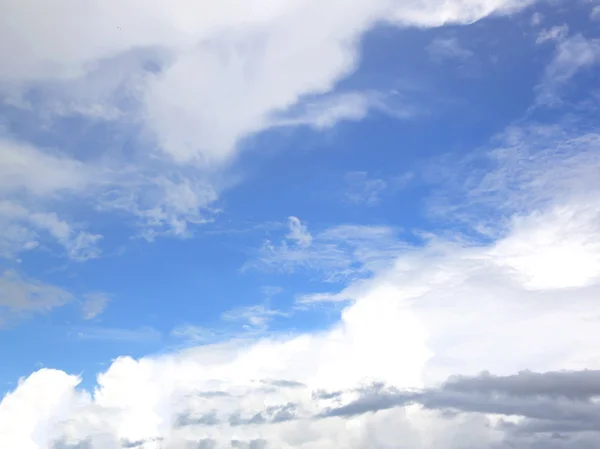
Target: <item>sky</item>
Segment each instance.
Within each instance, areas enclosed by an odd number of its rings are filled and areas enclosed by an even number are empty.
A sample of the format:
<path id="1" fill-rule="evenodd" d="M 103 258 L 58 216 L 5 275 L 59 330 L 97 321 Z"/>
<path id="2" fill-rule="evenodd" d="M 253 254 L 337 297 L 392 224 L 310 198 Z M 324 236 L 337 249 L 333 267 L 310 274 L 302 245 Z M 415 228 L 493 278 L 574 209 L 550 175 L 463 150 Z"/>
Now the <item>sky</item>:
<path id="1" fill-rule="evenodd" d="M 224 0 L 215 3 L 203 0 L 4 0 L 0 8 L 0 447 L 27 449 L 515 449 L 595 449 L 600 447 L 600 54 L 600 2 L 593 0 Z"/>

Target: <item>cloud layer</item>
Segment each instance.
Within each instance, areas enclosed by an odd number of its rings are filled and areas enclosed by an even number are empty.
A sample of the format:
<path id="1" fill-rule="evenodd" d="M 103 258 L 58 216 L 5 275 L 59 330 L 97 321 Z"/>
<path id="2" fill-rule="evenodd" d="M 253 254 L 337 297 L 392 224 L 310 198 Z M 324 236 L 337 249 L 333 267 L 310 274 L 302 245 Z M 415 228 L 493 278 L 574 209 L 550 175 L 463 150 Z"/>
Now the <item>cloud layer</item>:
<path id="1" fill-rule="evenodd" d="M 543 142 L 525 128 L 507 133 L 500 147 L 486 151 L 498 163 L 487 177 L 466 179 L 475 208 L 495 203 L 499 210 L 510 210 L 511 219 L 502 224 L 502 236 L 492 243 L 477 244 L 459 239 L 430 238 L 424 247 L 404 247 L 390 265 L 377 269 L 369 279 L 357 279 L 338 295 L 349 299 L 337 324 L 321 332 L 238 338 L 159 356 L 117 359 L 100 377 L 93 393 L 76 389 L 79 378 L 60 371 L 40 370 L 24 380 L 0 405 L 0 423 L 7 423 L 0 433 L 1 446 L 110 449 L 128 447 L 172 449 L 206 447 L 294 447 L 323 448 L 336 444 L 351 448 L 394 447 L 400 440 L 410 448 L 589 448 L 598 446 L 599 345 L 597 326 L 600 309 L 596 300 L 600 291 L 600 250 L 598 246 L 600 206 L 597 202 L 595 172 L 598 154 L 596 140 L 591 134 L 545 133 L 553 138 Z M 292 217 L 288 237 L 300 251 L 309 251 L 323 239 L 310 233 L 300 220 Z M 552 173 L 557 192 L 547 192 L 544 180 Z M 509 179 L 514 189 L 497 189 Z M 237 314 L 247 318 L 252 310 Z"/>

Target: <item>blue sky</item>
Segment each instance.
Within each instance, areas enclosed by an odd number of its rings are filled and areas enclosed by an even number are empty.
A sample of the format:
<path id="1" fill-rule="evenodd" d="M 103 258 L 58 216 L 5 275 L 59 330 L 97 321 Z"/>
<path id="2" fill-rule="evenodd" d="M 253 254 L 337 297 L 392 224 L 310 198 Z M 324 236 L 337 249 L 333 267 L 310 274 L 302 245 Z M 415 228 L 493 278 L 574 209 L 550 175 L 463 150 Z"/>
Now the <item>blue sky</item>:
<path id="1" fill-rule="evenodd" d="M 598 117 L 600 101 L 600 4 L 594 1 L 465 0 L 461 1 L 237 2 L 95 2 L 6 1 L 0 8 L 7 24 L 0 32 L 0 255 L 0 393 L 0 446 L 27 448 L 162 449 L 229 447 L 314 447 L 389 448 L 399 439 L 419 448 L 518 447 L 597 448 L 597 427 L 590 433 L 600 381 L 597 295 L 600 291 L 600 136 Z M 539 410 L 571 410 L 586 406 L 576 417 L 544 414 Z M 583 382 L 590 388 L 578 396 L 559 393 Z M 546 379 L 554 392 L 535 392 L 540 379 Z M 453 375 L 463 375 L 464 384 L 443 383 Z"/>

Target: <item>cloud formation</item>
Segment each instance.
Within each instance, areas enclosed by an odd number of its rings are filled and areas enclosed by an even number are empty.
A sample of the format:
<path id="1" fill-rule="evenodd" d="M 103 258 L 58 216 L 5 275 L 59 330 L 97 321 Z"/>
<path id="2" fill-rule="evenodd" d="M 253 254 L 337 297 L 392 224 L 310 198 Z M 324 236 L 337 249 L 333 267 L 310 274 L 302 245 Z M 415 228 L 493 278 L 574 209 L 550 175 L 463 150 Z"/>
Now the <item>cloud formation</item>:
<path id="1" fill-rule="evenodd" d="M 189 237 L 192 227 L 211 219 L 218 194 L 231 183 L 222 172 L 244 147 L 245 139 L 274 126 L 308 124 L 322 129 L 342 120 L 363 118 L 371 108 L 400 117 L 413 115 L 406 106 L 390 108 L 377 92 L 333 92 L 338 82 L 357 68 L 360 36 L 380 23 L 402 26 L 431 27 L 472 22 L 494 14 L 505 14 L 520 10 L 532 2 L 510 0 L 426 1 L 422 2 L 354 0 L 350 2 L 255 2 L 251 5 L 234 0 L 213 4 L 184 0 L 141 3 L 137 0 L 95 1 L 84 6 L 69 0 L 41 6 L 32 0 L 10 0 L 0 6 L 0 14 L 7 23 L 0 33 L 0 57 L 5 62 L 0 70 L 0 101 L 7 111 L 35 129 L 53 127 L 68 117 L 82 119 L 89 123 L 105 123 L 120 139 L 116 149 L 94 147 L 95 135 L 84 133 L 75 150 L 56 138 L 51 148 L 37 148 L 34 142 L 19 142 L 16 129 L 3 129 L 0 142 L 0 188 L 18 205 L 31 213 L 56 214 L 59 206 L 67 205 L 74 213 L 82 200 L 90 200 L 95 211 L 129 215 L 148 241 L 163 235 Z M 36 226 L 1 214 L 2 225 L 10 230 L 0 248 L 5 257 L 35 247 Z M 59 239 L 72 259 L 85 259 L 99 256 L 100 235 L 90 229 Z M 71 228 L 81 227 L 76 218 L 61 214 L 56 218 Z M 44 17 L 43 26 L 35 26 L 39 17 Z"/>
<path id="2" fill-rule="evenodd" d="M 389 447 L 401 440 L 412 447 L 454 449 L 472 446 L 492 449 L 543 447 L 568 449 L 597 446 L 600 385 L 597 324 L 600 311 L 596 300 L 600 291 L 600 273 L 598 240 L 600 207 L 594 200 L 596 140 L 589 134 L 544 133 L 553 143 L 523 129 L 507 133 L 514 145 L 487 151 L 498 163 L 488 177 L 462 180 L 473 188 L 473 201 L 511 211 L 502 235 L 496 242 L 481 244 L 432 236 L 424 247 L 407 247 L 397 252 L 392 264 L 378 270 L 370 278 L 354 281 L 340 294 L 349 299 L 338 322 L 325 331 L 229 339 L 177 352 L 138 359 L 118 358 L 100 377 L 93 393 L 75 389 L 78 378 L 59 371 L 42 370 L 27 378 L 0 404 L 0 415 L 18 420 L 19 426 L 10 425 L 0 433 L 2 447 L 88 447 L 94 449 L 122 448 L 134 444 L 144 449 L 202 447 L 329 447 L 335 442 L 351 448 Z M 310 232 L 295 220 L 291 232 L 296 238 Z M 304 251 L 322 243 L 320 233 L 315 233 Z M 553 174 L 556 192 L 547 192 L 545 178 Z M 543 163 L 539 169 L 523 163 L 530 160 Z M 334 234 L 346 238 L 354 232 L 336 230 Z"/>

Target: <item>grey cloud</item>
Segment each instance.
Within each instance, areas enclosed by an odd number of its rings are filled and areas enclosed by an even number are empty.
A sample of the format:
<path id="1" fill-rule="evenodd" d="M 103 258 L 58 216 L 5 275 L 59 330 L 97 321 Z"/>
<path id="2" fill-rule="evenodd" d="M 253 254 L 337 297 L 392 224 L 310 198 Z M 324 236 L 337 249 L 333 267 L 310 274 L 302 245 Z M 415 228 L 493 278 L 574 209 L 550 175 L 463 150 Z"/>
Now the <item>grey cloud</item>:
<path id="1" fill-rule="evenodd" d="M 277 423 L 289 421 L 296 419 L 296 404 L 289 403 L 282 406 L 275 406 L 267 408 L 267 412 L 271 417 L 271 423 Z"/>
<path id="2" fill-rule="evenodd" d="M 440 391 L 427 391 L 413 398 L 415 403 L 419 403 L 429 409 L 438 410 L 451 409 L 466 412 L 493 414 L 512 416 L 522 416 L 531 418 L 551 420 L 582 421 L 600 420 L 600 405 L 585 401 L 576 401 L 543 397 L 530 398 L 524 397 L 513 397 L 502 395 L 498 396 Z"/>
<path id="3" fill-rule="evenodd" d="M 74 444 L 63 442 L 65 441 L 57 441 L 53 443 L 52 448 L 53 449 L 90 449 L 92 448 L 91 443 L 89 440 L 84 440 L 77 443 L 72 443 Z"/>
<path id="4" fill-rule="evenodd" d="M 596 422 L 559 421 L 554 421 L 534 419 L 526 419 L 518 423 L 502 422 L 501 427 L 505 430 L 515 433 L 528 434 L 549 433 L 556 434 L 565 434 L 583 432 L 592 432 L 600 430 L 600 425 Z"/>
<path id="5" fill-rule="evenodd" d="M 534 396 L 541 395 L 553 397 L 561 396 L 572 399 L 584 399 L 594 396 L 600 395 L 600 371 L 586 370 L 574 372 L 564 371 L 558 372 L 536 373 L 529 371 L 522 371 L 515 375 L 500 377 L 485 373 L 477 377 L 452 377 L 444 386 L 444 390 L 461 392 L 496 393 L 518 396 Z"/>
<path id="6" fill-rule="evenodd" d="M 518 436 L 509 437 L 500 443 L 492 446 L 490 449 L 597 449 L 600 445 L 600 440 L 597 435 L 591 434 L 586 434 L 575 437 L 570 437 L 559 434 L 554 434 L 550 435 L 538 435 L 528 438 L 522 438 Z"/>
<path id="7" fill-rule="evenodd" d="M 288 403 L 283 405 L 269 406 L 264 410 L 251 416 L 250 418 L 243 418 L 239 412 L 230 415 L 229 420 L 229 424 L 233 426 L 252 425 L 264 424 L 269 423 L 274 424 L 293 420 L 297 418 L 297 405 L 292 403 Z"/>
<path id="8" fill-rule="evenodd" d="M 178 427 L 182 427 L 196 425 L 200 425 L 209 426 L 216 425 L 220 423 L 215 411 L 211 411 L 202 415 L 196 417 L 196 416 L 189 414 L 182 414 L 177 417 L 175 424 Z"/>
<path id="9" fill-rule="evenodd" d="M 143 449 L 143 448 L 146 443 L 159 441 L 163 441 L 163 439 L 161 438 L 150 438 L 152 439 L 143 440 L 139 440 L 133 441 L 125 439 L 121 440 L 120 444 L 123 449 Z"/>
<path id="10" fill-rule="evenodd" d="M 27 317 L 34 314 L 45 313 L 67 304 L 75 299 L 71 293 L 57 286 L 46 284 L 37 280 L 23 278 L 15 270 L 7 270 L 0 274 L 0 327 L 17 318 Z"/>
<path id="11" fill-rule="evenodd" d="M 253 424 L 263 424 L 267 421 L 261 413 L 257 413 L 249 418 L 242 418 L 241 414 L 238 412 L 233 414 L 229 417 L 228 421 L 231 426 L 239 426 Z"/>
<path id="12" fill-rule="evenodd" d="M 201 440 L 197 442 L 194 449 L 214 449 L 216 446 L 216 442 L 215 440 L 206 438 Z"/>
<path id="13" fill-rule="evenodd" d="M 328 409 L 319 415 L 321 417 L 349 417 L 408 405 L 418 400 L 422 393 L 402 392 L 392 388 L 388 389 L 383 388 L 379 385 L 375 385 L 370 389 L 363 389 L 361 395 L 358 399 L 340 407 Z"/>
<path id="14" fill-rule="evenodd" d="M 345 405 L 324 411 L 317 417 L 349 417 L 414 404 L 443 413 L 473 413 L 522 417 L 517 423 L 503 421 L 497 427 L 520 440 L 540 436 L 528 446 L 498 446 L 503 447 L 537 447 L 537 442 L 549 435 L 570 436 L 559 441 L 567 441 L 571 435 L 577 436 L 595 432 L 600 437 L 600 402 L 594 399 L 600 396 L 600 371 L 586 371 L 535 373 L 526 371 L 510 376 L 496 376 L 486 373 L 474 377 L 454 376 L 439 388 L 416 391 L 402 391 L 377 385 L 361 391 L 359 398 Z"/>
<path id="15" fill-rule="evenodd" d="M 268 443 L 265 439 L 254 439 L 247 441 L 235 440 L 231 440 L 231 446 L 237 449 L 263 449 L 267 447 Z"/>
<path id="16" fill-rule="evenodd" d="M 312 398 L 316 400 L 320 399 L 324 400 L 335 399 L 339 398 L 342 394 L 342 392 L 338 391 L 329 391 L 317 390 L 319 391 L 314 391 L 312 394 Z"/>
<path id="17" fill-rule="evenodd" d="M 281 388 L 304 388 L 307 386 L 306 385 L 300 382 L 288 380 L 280 379 L 276 379 L 274 380 L 263 380 L 262 382 L 269 385 Z"/>
<path id="18" fill-rule="evenodd" d="M 122 440 L 121 443 L 122 447 L 126 449 L 136 449 L 141 447 L 145 442 L 145 440 L 132 441 L 126 440 Z"/>
<path id="19" fill-rule="evenodd" d="M 230 394 L 224 391 L 204 391 L 196 393 L 196 396 L 204 398 L 212 398 L 223 397 L 227 397 L 231 396 Z"/>

